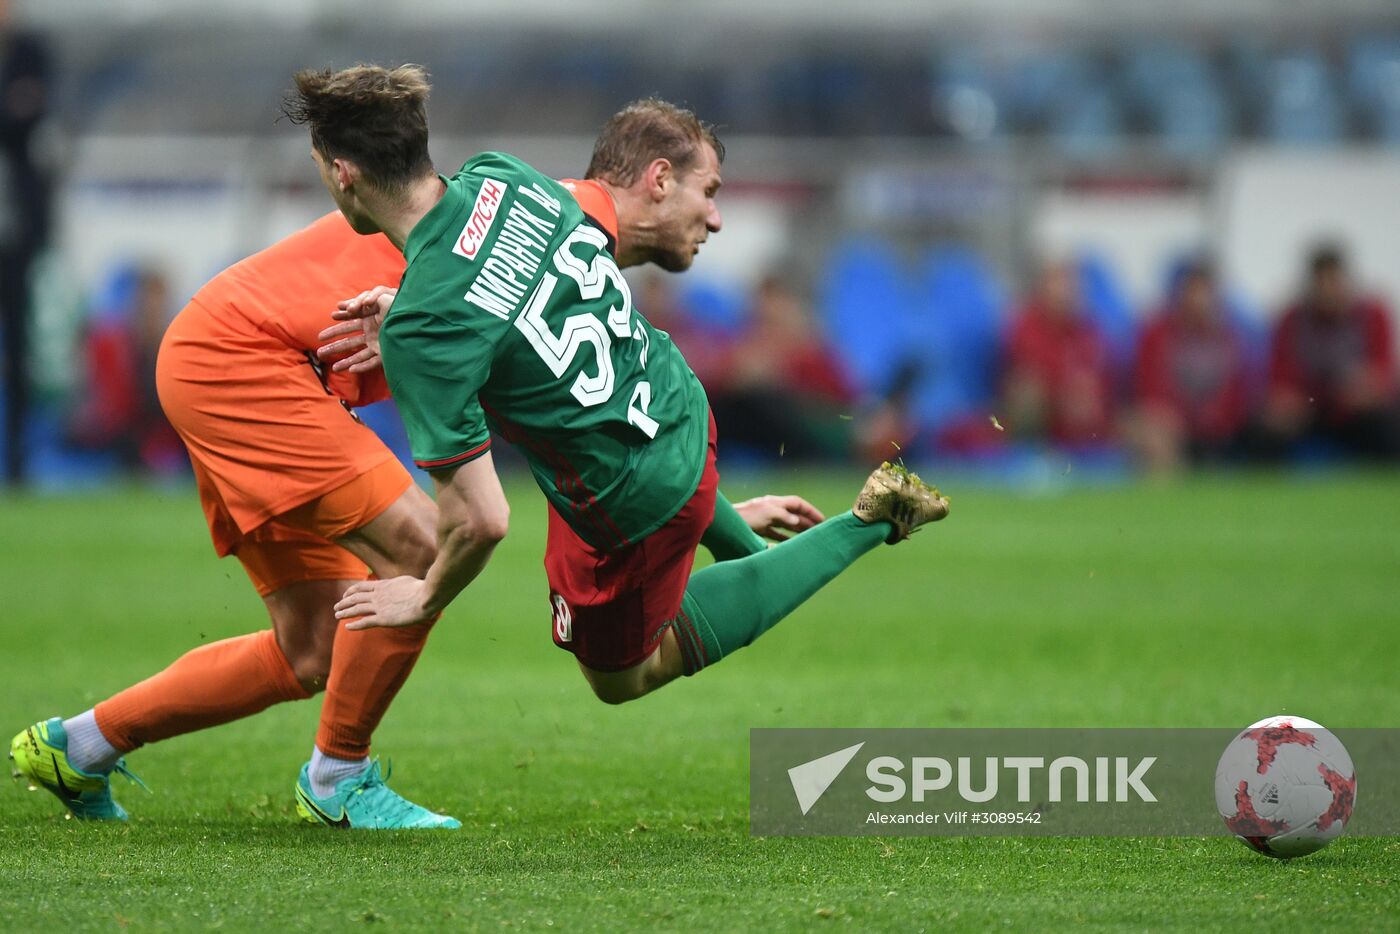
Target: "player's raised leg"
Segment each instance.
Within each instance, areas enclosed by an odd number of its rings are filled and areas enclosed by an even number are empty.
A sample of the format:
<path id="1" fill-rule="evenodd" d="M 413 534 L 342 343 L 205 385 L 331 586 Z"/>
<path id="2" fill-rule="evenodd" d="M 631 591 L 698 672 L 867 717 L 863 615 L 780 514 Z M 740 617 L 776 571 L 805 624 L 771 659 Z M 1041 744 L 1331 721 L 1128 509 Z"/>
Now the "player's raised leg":
<path id="1" fill-rule="evenodd" d="M 870 475 L 852 510 L 821 523 L 775 548 L 743 558 L 714 564 L 691 575 L 678 613 L 662 633 L 655 651 L 640 663 L 620 671 L 599 671 L 580 659 L 581 670 L 602 701 L 617 704 L 643 695 L 683 674 L 692 675 L 753 642 L 867 552 L 883 542 L 896 543 L 921 526 L 947 516 L 948 500 L 904 468 L 885 464 Z"/>

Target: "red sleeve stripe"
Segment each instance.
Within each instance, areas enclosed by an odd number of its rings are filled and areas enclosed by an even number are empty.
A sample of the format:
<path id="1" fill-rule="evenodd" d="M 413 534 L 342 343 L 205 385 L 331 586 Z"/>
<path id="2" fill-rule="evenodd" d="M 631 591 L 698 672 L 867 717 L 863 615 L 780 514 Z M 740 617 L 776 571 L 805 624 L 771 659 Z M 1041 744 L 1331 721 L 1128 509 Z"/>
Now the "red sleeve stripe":
<path id="1" fill-rule="evenodd" d="M 473 459 L 486 451 L 491 445 L 490 438 L 481 444 L 465 452 L 451 457 L 430 461 L 415 460 L 415 464 L 421 469 L 436 469 L 461 463 Z"/>

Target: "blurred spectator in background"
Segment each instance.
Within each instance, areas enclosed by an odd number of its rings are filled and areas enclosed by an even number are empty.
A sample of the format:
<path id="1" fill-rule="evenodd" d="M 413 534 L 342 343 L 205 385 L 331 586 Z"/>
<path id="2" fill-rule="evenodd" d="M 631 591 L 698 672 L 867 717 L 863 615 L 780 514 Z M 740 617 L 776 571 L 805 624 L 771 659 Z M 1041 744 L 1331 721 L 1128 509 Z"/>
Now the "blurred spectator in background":
<path id="1" fill-rule="evenodd" d="M 781 276 L 769 276 L 759 285 L 744 329 L 735 342 L 724 375 L 706 385 L 715 417 L 728 439 L 768 456 L 781 452 L 787 458 L 818 459 L 844 456 L 850 450 L 852 427 L 850 414 L 855 394 L 841 364 L 823 336 L 806 301 Z"/>
<path id="2" fill-rule="evenodd" d="M 1106 340 L 1085 310 L 1079 290 L 1079 276 L 1071 262 L 1051 262 L 1042 267 L 1032 294 L 1013 321 L 1007 343 L 1004 384 L 1004 411 L 1007 430 L 1023 439 L 1039 437 L 1059 445 L 1076 447 L 1104 445 L 1113 438 L 1112 372 Z"/>
<path id="3" fill-rule="evenodd" d="M 164 415 L 155 389 L 155 357 L 171 315 L 170 290 L 164 274 L 154 268 L 129 266 L 118 271 L 94 311 L 79 348 L 85 378 L 70 419 L 69 441 L 82 450 L 113 452 L 124 468 L 166 474 L 182 469 L 186 461 L 182 445 Z"/>
<path id="4" fill-rule="evenodd" d="M 10 22 L 10 0 L 0 0 L 0 151 L 4 152 L 0 162 L 0 343 L 4 346 L 5 477 L 12 486 L 25 482 L 25 456 L 24 428 L 29 396 L 28 362 L 29 342 L 29 269 L 47 240 L 49 223 L 49 183 L 34 153 L 36 132 L 46 114 L 49 94 L 49 57 L 39 37 L 16 30 Z"/>
<path id="5" fill-rule="evenodd" d="M 1395 347 L 1389 311 L 1379 300 L 1355 293 L 1343 252 L 1335 245 L 1322 245 L 1311 254 L 1306 285 L 1300 299 L 1284 313 L 1273 333 L 1268 393 L 1256 450 L 1262 456 L 1275 459 L 1285 456 L 1296 442 L 1320 438 L 1355 453 L 1378 458 L 1400 457 L 1400 402 L 1397 398 Z"/>
<path id="6" fill-rule="evenodd" d="M 1129 437 L 1144 465 L 1150 470 L 1167 473 L 1189 462 L 1219 460 L 1235 449 L 1250 413 L 1250 378 L 1243 342 L 1230 322 L 1212 265 L 1204 261 L 1193 261 L 1180 272 L 1167 303 L 1146 327 L 1138 346 L 1135 380 L 1136 409 L 1130 421 Z"/>
<path id="7" fill-rule="evenodd" d="M 713 385 L 719 385 L 727 368 L 731 342 L 728 336 L 715 330 L 697 325 L 677 295 L 668 273 L 648 272 L 643 275 L 637 294 L 636 307 L 653 326 L 668 333 L 707 390 Z"/>
<path id="8" fill-rule="evenodd" d="M 855 417 L 853 427 L 853 453 L 860 464 L 901 458 L 905 450 L 915 453 L 923 453 L 920 447 L 920 427 L 915 412 L 915 395 L 923 367 L 913 358 L 892 365 L 892 372 L 875 399 Z"/>

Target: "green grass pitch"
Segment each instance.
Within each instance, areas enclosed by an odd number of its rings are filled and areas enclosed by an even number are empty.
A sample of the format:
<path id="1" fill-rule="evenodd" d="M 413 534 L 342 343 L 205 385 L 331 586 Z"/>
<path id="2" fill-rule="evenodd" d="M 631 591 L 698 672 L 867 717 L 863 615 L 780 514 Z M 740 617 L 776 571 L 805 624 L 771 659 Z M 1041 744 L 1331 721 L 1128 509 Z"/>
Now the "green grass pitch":
<path id="1" fill-rule="evenodd" d="M 393 760 L 396 789 L 464 820 L 461 832 L 411 835 L 346 834 L 300 825 L 293 813 L 291 784 L 312 746 L 316 702 L 280 706 L 247 721 L 140 750 L 130 762 L 155 793 L 116 783 L 134 819 L 124 827 L 63 821 L 57 801 L 17 783 L 0 788 L 0 927 L 11 930 L 338 929 L 382 922 L 393 928 L 636 930 L 1030 930 L 1082 924 L 1124 929 L 1379 929 L 1400 924 L 1400 840 L 1344 838 L 1323 852 L 1288 865 L 1257 856 L 1232 839 L 759 839 L 748 834 L 747 731 L 754 726 L 1237 726 L 1286 711 L 1338 726 L 1400 726 L 1400 477 L 1362 474 L 1298 479 L 1236 477 L 1038 498 L 956 489 L 951 519 L 896 548 L 880 548 L 759 642 L 713 669 L 623 708 L 602 706 L 550 638 L 542 568 L 544 502 L 534 490 L 512 481 L 513 530 L 485 575 L 447 614 L 378 737 L 377 753 Z M 202 642 L 263 627 L 262 609 L 236 562 L 214 560 L 191 489 L 77 497 L 0 499 L 0 590 L 7 598 L 0 634 L 0 719 L 5 739 L 37 718 L 77 712 Z M 764 491 L 804 493 L 829 512 L 847 508 L 861 478 L 852 472 L 727 481 L 732 500 Z"/>

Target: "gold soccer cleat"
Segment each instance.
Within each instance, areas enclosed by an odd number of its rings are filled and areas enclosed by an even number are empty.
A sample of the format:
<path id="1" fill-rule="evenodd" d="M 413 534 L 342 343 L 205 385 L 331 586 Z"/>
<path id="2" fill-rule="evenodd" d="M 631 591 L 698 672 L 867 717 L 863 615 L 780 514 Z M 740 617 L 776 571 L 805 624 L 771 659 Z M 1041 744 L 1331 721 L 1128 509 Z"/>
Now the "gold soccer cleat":
<path id="1" fill-rule="evenodd" d="M 902 465 L 895 465 L 885 462 L 870 475 L 858 496 L 852 511 L 856 517 L 867 523 L 888 520 L 895 528 L 886 540 L 886 544 L 894 544 L 908 537 L 916 529 L 928 523 L 943 519 L 949 512 L 949 500 Z"/>

